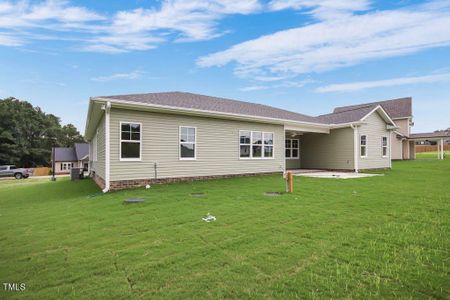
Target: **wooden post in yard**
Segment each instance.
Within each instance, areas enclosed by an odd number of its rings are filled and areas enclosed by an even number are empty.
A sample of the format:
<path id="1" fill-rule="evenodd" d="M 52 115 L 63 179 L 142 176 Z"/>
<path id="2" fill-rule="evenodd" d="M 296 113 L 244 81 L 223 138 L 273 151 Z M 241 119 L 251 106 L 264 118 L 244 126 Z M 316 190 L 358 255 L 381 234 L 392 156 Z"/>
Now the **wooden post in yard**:
<path id="1" fill-rule="evenodd" d="M 293 191 L 293 174 L 292 172 L 288 172 L 287 174 L 288 188 L 288 193 L 292 193 Z"/>

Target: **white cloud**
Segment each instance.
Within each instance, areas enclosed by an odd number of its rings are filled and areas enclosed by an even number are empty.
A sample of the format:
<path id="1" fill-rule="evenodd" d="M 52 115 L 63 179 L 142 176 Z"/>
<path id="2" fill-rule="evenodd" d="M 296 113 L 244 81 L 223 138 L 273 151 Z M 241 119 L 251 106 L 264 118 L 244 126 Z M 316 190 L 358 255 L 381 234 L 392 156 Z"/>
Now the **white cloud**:
<path id="1" fill-rule="evenodd" d="M 240 88 L 239 90 L 245 92 L 261 90 L 269 89 L 270 88 L 269 86 L 259 85 L 251 85 L 253 86 L 248 86 Z"/>
<path id="2" fill-rule="evenodd" d="M 269 4 L 269 9 L 275 11 L 288 9 L 301 10 L 307 9 L 309 14 L 319 19 L 331 19 L 351 14 L 352 12 L 369 10 L 370 6 L 370 0 L 272 0 Z"/>
<path id="3" fill-rule="evenodd" d="M 395 86 L 412 84 L 431 83 L 437 82 L 450 81 L 450 73 L 446 73 L 442 74 L 438 74 L 422 76 L 393 78 L 392 79 L 371 81 L 364 81 L 348 83 L 327 85 L 316 89 L 316 92 L 322 93 L 333 92 L 348 92 L 381 87 L 390 87 Z"/>
<path id="4" fill-rule="evenodd" d="M 119 80 L 128 79 L 128 80 L 139 79 L 146 72 L 138 71 L 140 70 L 136 70 L 128 73 L 118 73 L 104 76 L 100 76 L 91 78 L 92 81 L 102 82 L 106 82 L 115 80 Z"/>
<path id="5" fill-rule="evenodd" d="M 83 47 L 82 50 L 92 52 L 116 53 L 120 53 L 135 50 L 148 50 L 156 47 L 156 46 L 164 41 L 164 39 L 156 37 L 148 36 L 141 34 L 117 34 L 115 35 L 111 35 L 96 37 L 89 41 L 89 44 Z"/>
<path id="6" fill-rule="evenodd" d="M 306 80 L 288 81 L 284 81 L 276 84 L 268 85 L 253 85 L 241 88 L 239 90 L 245 92 L 259 90 L 273 89 L 280 88 L 300 88 L 307 84 L 315 82 L 314 80 L 310 79 L 304 79 Z"/>
<path id="7" fill-rule="evenodd" d="M 178 39 L 197 40 L 202 40 L 209 39 L 217 35 L 216 28 L 216 21 L 230 14 L 248 14 L 260 10 L 261 7 L 257 0 L 231 1 L 233 0 L 211 0 L 207 1 L 197 0 L 173 0 L 163 2 L 159 10 L 153 9 L 138 9 L 130 11 L 122 11 L 117 13 L 112 26 L 113 30 L 117 33 L 135 33 L 160 30 L 160 29 L 171 30 L 176 30 L 179 34 Z"/>
<path id="8" fill-rule="evenodd" d="M 1 34 L 0 32 L 0 45 L 9 46 L 20 46 L 24 44 L 24 42 L 22 39 L 15 37 L 12 36 L 8 34 Z"/>
<path id="9" fill-rule="evenodd" d="M 33 4 L 26 1 L 20 1 L 15 3 L 9 2 L 0 3 L 0 28 L 7 28 L 5 29 L 30 27 L 39 28 L 49 28 L 53 30 L 57 30 L 63 28 L 73 28 L 82 27 L 87 22 L 102 20 L 105 18 L 104 17 L 94 12 L 83 7 L 75 6 L 71 6 L 69 2 L 63 0 L 59 1 L 53 0 L 49 0 Z M 59 27 L 54 27 L 49 25 L 59 25 Z"/>
<path id="10" fill-rule="evenodd" d="M 98 50 L 102 45 L 107 52 L 115 48 L 113 51 L 147 50 L 152 48 L 170 38 L 180 42 L 187 42 L 212 39 L 221 35 L 217 28 L 217 21 L 230 14 L 249 14 L 261 10 L 258 0 L 246 0 L 242 1 L 224 0 L 167 0 L 162 2 L 160 9 L 145 9 L 141 8 L 129 11 L 119 11 L 115 16 L 106 36 L 93 40 L 92 43 Z M 105 43 L 104 39 L 109 39 Z"/>
<path id="11" fill-rule="evenodd" d="M 227 0 L 163 0 L 160 6 L 147 9 L 141 8 L 118 12 L 110 16 L 101 15 L 84 7 L 71 5 L 68 1 L 47 0 L 33 4 L 27 1 L 7 2 L 0 3 L 0 30 L 6 30 L 19 36 L 22 43 L 14 42 L 3 37 L 0 41 L 0 45 L 7 46 L 19 46 L 25 41 L 35 40 L 32 35 L 42 31 L 51 32 L 64 32 L 64 35 L 51 35 L 52 39 L 58 40 L 64 37 L 66 41 L 72 36 L 82 41 L 76 45 L 82 50 L 87 51 L 113 53 L 151 49 L 166 41 L 174 41 L 185 42 L 211 39 L 223 34 L 218 28 L 218 21 L 228 15 L 235 14 L 245 15 L 259 11 L 263 8 L 257 0 L 245 0 L 241 1 Z M 75 34 L 82 33 L 81 38 Z"/>
<path id="12" fill-rule="evenodd" d="M 288 30 L 281 31 L 235 45 L 228 49 L 198 58 L 198 66 L 204 67 L 221 66 L 231 63 L 235 63 L 235 73 L 241 77 L 253 78 L 257 76 L 295 76 L 301 74 L 326 71 L 356 64 L 371 60 L 408 54 L 431 48 L 450 45 L 450 35 L 447 30 L 450 26 L 450 2 L 434 2 L 426 5 L 409 7 L 395 10 L 378 11 L 362 14 L 347 15 L 333 20 L 320 21 L 316 23 Z"/>

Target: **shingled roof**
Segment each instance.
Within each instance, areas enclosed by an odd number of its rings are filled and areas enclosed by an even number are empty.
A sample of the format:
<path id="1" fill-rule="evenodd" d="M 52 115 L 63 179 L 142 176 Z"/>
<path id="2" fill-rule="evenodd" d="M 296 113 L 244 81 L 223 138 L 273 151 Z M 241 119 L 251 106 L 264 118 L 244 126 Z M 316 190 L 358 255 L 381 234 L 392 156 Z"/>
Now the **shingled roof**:
<path id="1" fill-rule="evenodd" d="M 65 162 L 76 161 L 81 160 L 89 154 L 89 144 L 85 143 L 76 143 L 74 147 L 72 148 L 63 147 L 59 147 L 55 148 L 55 161 Z"/>
<path id="2" fill-rule="evenodd" d="M 383 108 L 389 115 L 392 119 L 399 118 L 406 118 L 412 116 L 412 101 L 411 97 L 404 97 L 406 98 L 401 98 L 389 100 L 374 102 L 355 105 L 348 106 L 338 107 L 334 109 L 334 113 L 340 113 L 345 111 L 349 111 L 357 109 L 367 107 L 371 107 L 373 108 L 380 104 Z"/>
<path id="3" fill-rule="evenodd" d="M 57 147 L 59 148 L 55 148 L 55 161 L 67 161 L 65 162 L 73 161 L 77 161 L 76 153 L 75 152 L 74 148 L 69 148 Z"/>
<path id="4" fill-rule="evenodd" d="M 360 120 L 370 112 L 373 110 L 374 106 L 365 106 L 361 107 L 349 110 L 333 113 L 321 115 L 316 118 L 325 123 L 332 124 L 339 124 L 346 123 L 355 122 Z"/>
<path id="5" fill-rule="evenodd" d="M 133 102 L 186 109 L 193 109 L 212 112 L 234 114 L 272 118 L 302 122 L 321 123 L 321 120 L 314 117 L 285 110 L 265 105 L 240 101 L 229 99 L 209 96 L 184 92 L 163 92 L 161 93 L 153 93 L 109 96 L 93 97 L 98 98 L 116 100 L 123 100 Z"/>
<path id="6" fill-rule="evenodd" d="M 89 144 L 85 143 L 75 143 L 74 149 L 75 149 L 76 156 L 78 160 L 81 160 L 89 154 Z"/>
<path id="7" fill-rule="evenodd" d="M 418 133 L 410 134 L 409 137 L 411 139 L 421 139 L 440 138 L 446 138 L 449 136 L 448 132 L 444 131 L 439 131 L 435 132 L 423 133 Z"/>

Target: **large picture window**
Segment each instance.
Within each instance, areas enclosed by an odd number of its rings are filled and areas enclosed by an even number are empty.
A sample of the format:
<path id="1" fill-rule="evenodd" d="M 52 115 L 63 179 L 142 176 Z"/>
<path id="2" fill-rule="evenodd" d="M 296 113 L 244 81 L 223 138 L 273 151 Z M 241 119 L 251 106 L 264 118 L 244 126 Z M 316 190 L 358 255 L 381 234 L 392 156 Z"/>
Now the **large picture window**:
<path id="1" fill-rule="evenodd" d="M 288 159 L 299 159 L 299 140 L 297 139 L 285 139 L 285 158 Z"/>
<path id="2" fill-rule="evenodd" d="M 141 132 L 142 126 L 140 123 L 122 122 L 120 124 L 121 131 L 120 129 L 120 160 L 141 160 Z"/>
<path id="3" fill-rule="evenodd" d="M 363 157 L 367 157 L 367 136 L 365 135 L 361 135 L 360 138 L 360 156 Z"/>
<path id="4" fill-rule="evenodd" d="M 180 159 L 183 160 L 195 160 L 196 158 L 196 128 L 194 127 L 189 127 L 181 126 L 180 129 Z"/>
<path id="5" fill-rule="evenodd" d="M 258 159 L 265 158 L 273 158 L 274 154 L 273 145 L 274 147 L 274 134 L 270 132 L 254 131 L 241 130 L 239 133 L 239 152 L 240 158 Z"/>
<path id="6" fill-rule="evenodd" d="M 383 157 L 387 157 L 388 155 L 388 138 L 384 136 L 383 138 L 382 136 L 382 155 Z"/>

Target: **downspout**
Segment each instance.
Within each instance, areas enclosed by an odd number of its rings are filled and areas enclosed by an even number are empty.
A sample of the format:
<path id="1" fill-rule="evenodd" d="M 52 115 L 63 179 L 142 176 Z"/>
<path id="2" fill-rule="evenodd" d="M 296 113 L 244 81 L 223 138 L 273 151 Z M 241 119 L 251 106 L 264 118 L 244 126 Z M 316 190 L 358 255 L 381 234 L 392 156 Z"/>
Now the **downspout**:
<path id="1" fill-rule="evenodd" d="M 354 167 L 355 173 L 358 173 L 359 171 L 358 151 L 358 126 L 353 124 L 350 125 L 353 130 L 354 136 Z"/>
<path id="2" fill-rule="evenodd" d="M 403 146 L 404 138 L 401 138 L 401 160 L 404 160 L 403 155 Z"/>
<path id="3" fill-rule="evenodd" d="M 111 102 L 108 101 L 104 106 L 105 114 L 105 188 L 102 190 L 104 194 L 110 190 L 110 114 Z"/>
<path id="4" fill-rule="evenodd" d="M 391 150 L 391 144 L 393 132 L 391 131 L 389 131 L 389 145 L 388 143 L 389 151 L 389 168 L 392 169 L 392 165 Z"/>

